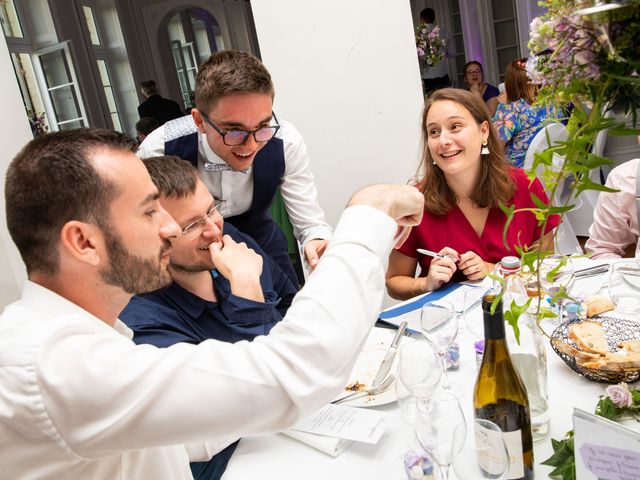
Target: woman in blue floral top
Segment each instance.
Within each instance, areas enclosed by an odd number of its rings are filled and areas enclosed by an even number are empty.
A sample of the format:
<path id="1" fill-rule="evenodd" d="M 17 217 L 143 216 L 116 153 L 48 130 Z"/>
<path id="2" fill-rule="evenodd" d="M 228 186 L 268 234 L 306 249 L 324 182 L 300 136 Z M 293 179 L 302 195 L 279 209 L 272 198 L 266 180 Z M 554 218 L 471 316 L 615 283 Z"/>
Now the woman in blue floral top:
<path id="1" fill-rule="evenodd" d="M 493 124 L 497 131 L 498 135 L 505 144 L 505 156 L 512 165 L 522 168 L 527 150 L 536 133 L 549 123 L 557 122 L 557 116 L 555 108 L 545 105 L 534 105 L 537 87 L 530 82 L 525 69 L 527 58 L 513 61 L 507 67 L 505 79 L 505 86 L 508 104 L 499 104 L 493 118 Z"/>

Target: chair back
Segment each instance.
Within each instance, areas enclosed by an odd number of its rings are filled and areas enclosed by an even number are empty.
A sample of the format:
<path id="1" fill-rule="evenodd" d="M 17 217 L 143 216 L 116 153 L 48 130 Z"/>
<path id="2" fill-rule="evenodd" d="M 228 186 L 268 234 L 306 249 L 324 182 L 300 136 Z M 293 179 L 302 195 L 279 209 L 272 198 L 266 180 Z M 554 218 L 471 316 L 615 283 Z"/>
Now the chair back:
<path id="1" fill-rule="evenodd" d="M 533 165 L 535 153 L 540 153 L 562 141 L 567 139 L 568 135 L 566 126 L 560 123 L 551 123 L 542 128 L 533 138 L 527 150 L 523 166 L 525 170 L 531 169 Z"/>
<path id="2" fill-rule="evenodd" d="M 534 137 L 530 144 L 526 154 L 523 166 L 525 170 L 531 169 L 533 165 L 535 153 L 540 153 L 564 140 L 568 139 L 568 133 L 565 125 L 558 123 L 551 123 L 542 128 Z M 562 222 L 558 228 L 557 234 L 555 240 L 555 252 L 568 255 L 571 254 L 582 254 L 583 252 L 568 217 L 565 215 Z M 556 192 L 555 198 L 549 199 L 556 205 L 560 205 L 564 204 L 565 196 L 569 190 L 565 188 L 559 188 Z M 554 153 L 552 165 L 556 169 L 561 169 L 564 162 L 564 158 Z M 542 181 L 542 172 L 544 169 L 544 165 L 539 165 L 536 172 L 536 176 Z"/>

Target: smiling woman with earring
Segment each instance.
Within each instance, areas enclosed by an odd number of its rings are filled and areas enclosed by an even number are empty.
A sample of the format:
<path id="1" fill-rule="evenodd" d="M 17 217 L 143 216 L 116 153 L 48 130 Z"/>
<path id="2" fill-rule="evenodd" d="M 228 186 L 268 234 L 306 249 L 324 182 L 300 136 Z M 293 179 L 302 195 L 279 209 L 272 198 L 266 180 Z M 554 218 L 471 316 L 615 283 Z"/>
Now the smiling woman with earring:
<path id="1" fill-rule="evenodd" d="M 425 210 L 421 224 L 413 228 L 408 239 L 399 249 L 392 252 L 386 278 L 388 292 L 393 298 L 404 299 L 437 289 L 449 281 L 476 280 L 484 278 L 505 255 L 517 255 L 516 246 L 532 246 L 541 241 L 545 250 L 552 250 L 552 230 L 560 223 L 557 216 L 550 217 L 545 232 L 541 231 L 533 214 L 529 212 L 517 212 L 507 231 L 507 245 L 503 241 L 503 232 L 507 217 L 499 208 L 499 204 L 512 205 L 517 209 L 535 206 L 531 198 L 532 193 L 544 202 L 548 201 L 539 180 L 530 182 L 524 171 L 510 166 L 506 161 L 487 108 L 483 101 L 469 92 L 461 89 L 442 89 L 432 94 L 425 104 L 422 122 L 423 154 L 416 187 L 424 194 Z M 417 248 L 443 253 L 442 258 L 418 254 Z M 420 277 L 414 277 L 418 263 L 421 268 Z"/>

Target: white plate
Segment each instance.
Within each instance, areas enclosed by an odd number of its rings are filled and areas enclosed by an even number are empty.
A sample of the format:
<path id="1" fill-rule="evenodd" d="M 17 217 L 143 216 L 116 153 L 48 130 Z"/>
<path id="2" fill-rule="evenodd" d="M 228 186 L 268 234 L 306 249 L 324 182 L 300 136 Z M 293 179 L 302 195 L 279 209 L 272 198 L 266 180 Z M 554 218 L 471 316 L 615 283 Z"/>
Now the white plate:
<path id="1" fill-rule="evenodd" d="M 356 362 L 349 378 L 348 385 L 358 382 L 365 385 L 365 389 L 370 388 L 375 377 L 395 334 L 396 330 L 380 328 L 373 328 Z M 381 393 L 376 395 L 364 396 L 343 402 L 342 405 L 357 407 L 372 407 L 387 404 L 396 401 L 395 388 L 395 381 L 388 389 Z M 397 373 L 397 363 L 398 357 L 396 354 L 390 373 L 396 375 Z M 399 343 L 415 340 L 404 335 Z M 339 394 L 338 398 L 344 397 L 348 392 L 344 391 Z"/>

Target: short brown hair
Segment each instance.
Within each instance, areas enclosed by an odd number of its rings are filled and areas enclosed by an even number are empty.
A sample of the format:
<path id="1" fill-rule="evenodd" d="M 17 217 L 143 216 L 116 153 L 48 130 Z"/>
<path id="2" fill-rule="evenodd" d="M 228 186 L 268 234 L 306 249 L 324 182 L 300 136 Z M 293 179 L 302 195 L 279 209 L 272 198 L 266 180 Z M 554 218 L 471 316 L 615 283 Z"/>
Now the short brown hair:
<path id="1" fill-rule="evenodd" d="M 515 186 L 509 174 L 509 165 L 503 155 L 503 150 L 491 122 L 491 118 L 485 102 L 468 91 L 454 88 L 444 88 L 436 91 L 431 94 L 425 104 L 422 120 L 422 132 L 423 154 L 420 169 L 424 173 L 418 187 L 425 197 L 425 209 L 432 214 L 444 215 L 456 205 L 458 199 L 448 185 L 441 169 L 434 165 L 428 145 L 427 114 L 435 102 L 449 100 L 459 104 L 468 110 L 478 125 L 486 121 L 489 127 L 489 133 L 487 143 L 490 153 L 482 156 L 480 177 L 471 197 L 472 202 L 480 208 L 495 207 L 502 203 L 506 203 L 510 201 L 515 190 Z"/>
<path id="2" fill-rule="evenodd" d="M 200 177 L 198 171 L 191 163 L 176 156 L 157 156 L 148 158 L 143 161 L 153 182 L 158 190 L 161 196 L 182 198 L 194 194 Z"/>
<path id="3" fill-rule="evenodd" d="M 532 84 L 526 72 L 526 68 L 527 58 L 523 58 L 512 61 L 507 67 L 505 77 L 505 89 L 507 96 L 507 102 L 513 102 L 524 98 L 530 106 L 535 102 L 536 86 Z"/>
<path id="4" fill-rule="evenodd" d="M 237 94 L 258 93 L 269 94 L 273 99 L 274 89 L 270 74 L 262 62 L 254 56 L 248 53 L 235 50 L 225 50 L 214 54 L 200 66 L 196 79 L 195 96 L 196 108 L 207 114 L 214 108 L 217 101 L 222 97 Z"/>
<path id="5" fill-rule="evenodd" d="M 153 95 L 158 94 L 158 91 L 155 80 L 146 80 L 142 82 L 141 82 L 140 86 L 142 91 L 147 97 Z"/>
<path id="6" fill-rule="evenodd" d="M 84 128 L 49 133 L 32 140 L 19 152 L 8 167 L 5 184 L 6 213 L 8 230 L 19 251 L 29 273 L 37 271 L 47 274 L 55 274 L 59 267 L 58 244 L 60 232 L 65 223 L 72 220 L 92 222 L 104 227 L 109 223 L 109 206 L 118 193 L 118 187 L 100 175 L 93 165 L 91 156 L 99 149 L 123 150 L 134 152 L 137 145 L 133 139 L 124 134 L 108 130 Z"/>

